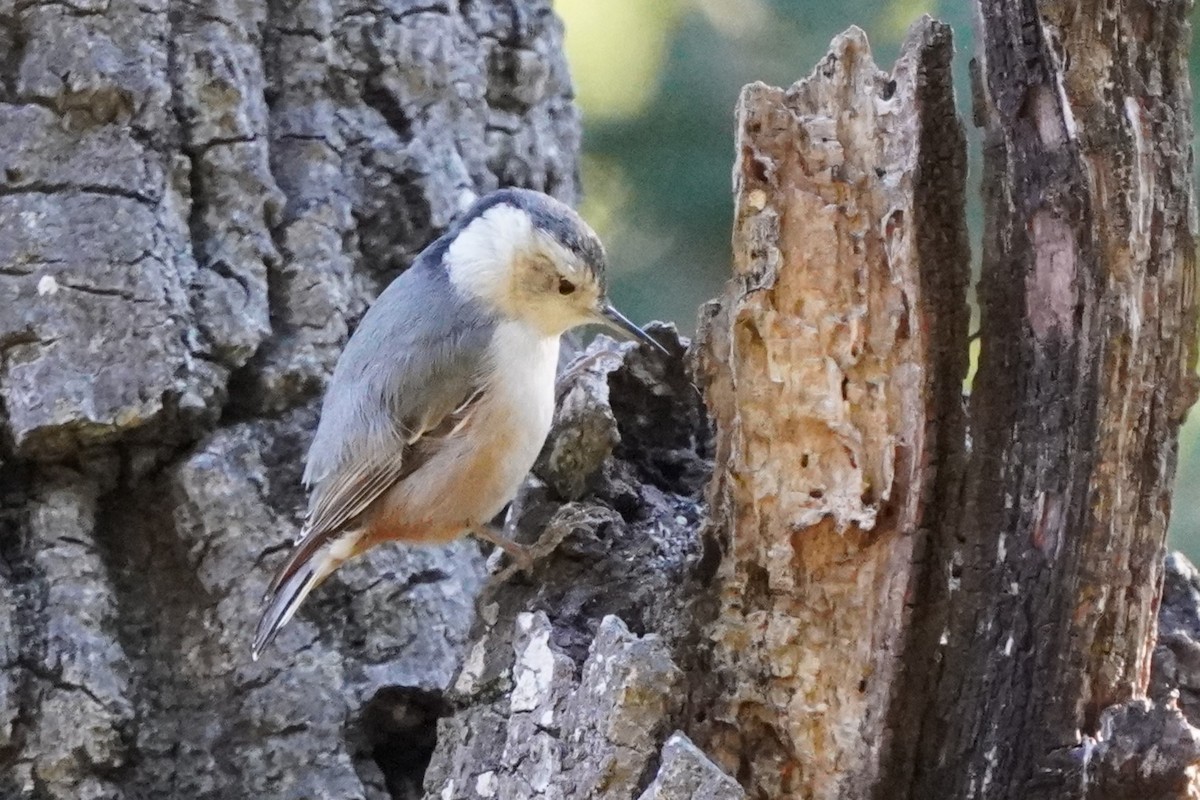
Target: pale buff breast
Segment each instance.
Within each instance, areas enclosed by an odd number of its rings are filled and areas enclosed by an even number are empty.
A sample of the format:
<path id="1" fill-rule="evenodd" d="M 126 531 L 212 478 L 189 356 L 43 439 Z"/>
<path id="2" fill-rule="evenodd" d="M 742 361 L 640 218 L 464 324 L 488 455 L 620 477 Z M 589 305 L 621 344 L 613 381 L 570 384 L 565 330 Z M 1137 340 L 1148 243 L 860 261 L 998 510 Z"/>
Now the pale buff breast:
<path id="1" fill-rule="evenodd" d="M 554 411 L 554 385 L 559 343 L 558 337 L 547 337 L 521 323 L 505 322 L 497 327 L 491 354 L 494 378 L 465 425 L 446 440 L 446 444 L 425 463 L 387 493 L 371 538 L 431 542 L 447 541 L 465 533 L 471 527 L 487 523 L 512 499 L 534 462 L 548 434 Z"/>

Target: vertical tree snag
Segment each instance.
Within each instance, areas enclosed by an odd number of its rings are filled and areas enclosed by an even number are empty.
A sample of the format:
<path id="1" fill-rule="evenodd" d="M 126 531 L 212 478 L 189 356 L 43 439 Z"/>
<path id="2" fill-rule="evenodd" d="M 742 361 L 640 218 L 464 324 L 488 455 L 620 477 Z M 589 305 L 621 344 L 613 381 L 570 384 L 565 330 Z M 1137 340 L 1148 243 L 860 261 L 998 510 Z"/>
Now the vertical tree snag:
<path id="1" fill-rule="evenodd" d="M 882 773 L 888 718 L 909 618 L 908 605 L 928 519 L 936 516 L 962 440 L 961 384 L 966 368 L 968 250 L 964 222 L 965 140 L 954 106 L 949 66 L 953 50 L 949 28 L 926 18 L 913 26 L 891 75 L 877 70 L 862 32 L 854 28 L 833 40 L 832 51 L 810 77 L 785 90 L 749 85 L 738 103 L 733 281 L 705 321 L 700 343 L 709 404 L 718 427 L 711 515 L 728 540 L 720 575 L 720 612 L 711 629 L 717 669 L 727 688 L 716 707 L 712 751 L 758 797 L 867 798 Z"/>
<path id="2" fill-rule="evenodd" d="M 913 676 L 929 675 L 932 693 L 910 689 L 925 702 L 912 797 L 1117 797 L 1093 780 L 1095 749 L 1120 736 L 1121 703 L 1143 696 L 1147 685 L 1180 421 L 1194 399 L 1195 327 L 1195 222 L 1192 193 L 1191 102 L 1187 65 L 1190 2 L 1077 3 L 982 0 L 976 115 L 984 130 L 986 229 L 980 290 L 982 352 L 970 408 L 971 451 L 961 523 L 942 526 L 935 535 L 929 593 L 919 599 L 933 617 L 943 615 L 942 646 L 913 655 Z M 1127 792 L 1182 791 L 1184 762 L 1163 782 L 1128 774 Z"/>

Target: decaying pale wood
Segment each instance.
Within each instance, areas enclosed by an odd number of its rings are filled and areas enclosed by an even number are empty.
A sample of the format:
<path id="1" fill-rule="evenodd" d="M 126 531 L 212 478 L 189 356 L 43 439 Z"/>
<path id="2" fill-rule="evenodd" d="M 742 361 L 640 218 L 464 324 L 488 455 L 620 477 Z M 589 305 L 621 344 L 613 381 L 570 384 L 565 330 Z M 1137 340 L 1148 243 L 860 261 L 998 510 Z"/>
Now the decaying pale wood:
<path id="1" fill-rule="evenodd" d="M 833 40 L 832 51 L 809 78 L 784 91 L 757 84 L 746 88 L 738 105 L 734 278 L 704 324 L 701 347 L 710 405 L 718 432 L 711 515 L 728 545 L 720 573 L 720 612 L 712 627 L 717 668 L 729 690 L 717 703 L 710 752 L 744 781 L 754 797 L 867 798 L 880 772 L 889 734 L 887 716 L 908 617 L 906 604 L 927 503 L 934 497 L 941 442 L 961 439 L 959 388 L 965 370 L 967 253 L 963 214 L 964 136 L 954 111 L 949 69 L 952 47 L 949 28 L 925 18 L 914 26 L 891 75 L 875 68 L 864 33 L 854 28 Z"/>

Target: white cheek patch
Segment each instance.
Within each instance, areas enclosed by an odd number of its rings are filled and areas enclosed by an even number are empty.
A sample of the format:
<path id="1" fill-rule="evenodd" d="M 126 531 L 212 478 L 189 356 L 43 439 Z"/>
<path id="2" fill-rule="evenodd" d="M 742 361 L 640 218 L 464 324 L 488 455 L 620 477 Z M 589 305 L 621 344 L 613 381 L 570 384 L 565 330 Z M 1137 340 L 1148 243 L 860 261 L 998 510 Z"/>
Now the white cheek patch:
<path id="1" fill-rule="evenodd" d="M 502 304 L 509 293 L 511 266 L 520 255 L 529 249 L 533 233 L 531 221 L 525 212 L 506 204 L 500 204 L 489 209 L 466 225 L 449 247 L 447 253 L 450 280 L 455 287 L 466 294 L 487 300 L 494 304 Z"/>

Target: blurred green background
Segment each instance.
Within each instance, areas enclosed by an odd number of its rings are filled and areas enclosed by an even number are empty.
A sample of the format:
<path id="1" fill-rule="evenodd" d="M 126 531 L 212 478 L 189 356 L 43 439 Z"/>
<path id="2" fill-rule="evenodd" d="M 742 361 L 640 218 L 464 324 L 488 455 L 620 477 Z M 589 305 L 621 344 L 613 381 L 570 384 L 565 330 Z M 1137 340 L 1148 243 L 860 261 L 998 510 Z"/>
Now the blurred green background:
<path id="1" fill-rule="evenodd" d="M 733 109 L 741 85 L 756 80 L 784 87 L 807 75 L 826 51 L 831 37 L 854 24 L 868 32 L 877 64 L 890 70 L 907 27 L 924 12 L 952 24 L 957 44 L 956 83 L 961 112 L 967 118 L 967 63 L 972 50 L 972 3 L 961 0 L 569 0 L 553 0 L 566 25 L 566 47 L 584 117 L 583 212 L 607 243 L 614 272 L 613 294 L 617 304 L 636 320 L 669 319 L 691 334 L 698 305 L 717 294 L 729 272 Z M 1189 502 L 1200 481 L 1200 413 L 1193 413 L 1181 436 L 1179 478 L 1171 529 L 1171 545 L 1200 562 L 1200 505 Z M 978 200 L 979 161 L 977 132 L 968 128 L 972 149 L 969 219 L 976 249 L 982 221 Z M 1192 64 L 1193 87 L 1200 73 L 1196 57 Z"/>

